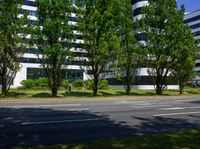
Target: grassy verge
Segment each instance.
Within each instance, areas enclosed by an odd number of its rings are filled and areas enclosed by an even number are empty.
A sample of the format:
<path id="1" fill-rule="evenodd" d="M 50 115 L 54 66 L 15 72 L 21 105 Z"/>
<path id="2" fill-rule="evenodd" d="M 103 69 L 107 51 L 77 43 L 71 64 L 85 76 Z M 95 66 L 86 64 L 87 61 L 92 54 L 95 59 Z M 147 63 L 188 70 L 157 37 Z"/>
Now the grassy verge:
<path id="1" fill-rule="evenodd" d="M 5 98 L 13 99 L 20 98 L 18 99 L 37 98 L 47 98 L 51 97 L 51 92 L 47 89 L 49 88 L 42 88 L 24 89 L 20 88 L 18 89 L 11 89 L 7 97 Z M 92 92 L 91 90 L 81 89 L 80 88 L 78 89 L 74 88 L 70 93 L 67 91 L 63 89 L 60 90 L 58 94 L 58 98 L 73 97 L 73 98 L 80 97 L 94 97 L 92 96 Z M 125 91 L 124 90 L 120 90 L 109 88 L 111 89 L 105 90 L 100 90 L 97 97 L 101 97 L 118 96 L 123 96 L 125 95 Z M 155 91 L 153 90 L 134 90 L 133 88 L 131 95 L 132 96 L 156 96 Z M 200 95 L 200 89 L 198 88 L 186 88 L 184 94 L 185 95 Z M 177 96 L 179 95 L 179 91 L 177 90 L 166 90 L 165 92 L 164 90 L 163 96 Z"/>
<path id="2" fill-rule="evenodd" d="M 116 138 L 103 140 L 99 140 L 95 141 L 76 144 L 66 145 L 68 144 L 62 144 L 50 146 L 43 146 L 41 145 L 30 149 L 200 149 L 200 130 L 188 130 L 186 131 L 177 132 L 171 133 L 165 133 L 149 136 L 130 137 L 128 138 Z M 23 149 L 19 147 L 15 149 Z"/>

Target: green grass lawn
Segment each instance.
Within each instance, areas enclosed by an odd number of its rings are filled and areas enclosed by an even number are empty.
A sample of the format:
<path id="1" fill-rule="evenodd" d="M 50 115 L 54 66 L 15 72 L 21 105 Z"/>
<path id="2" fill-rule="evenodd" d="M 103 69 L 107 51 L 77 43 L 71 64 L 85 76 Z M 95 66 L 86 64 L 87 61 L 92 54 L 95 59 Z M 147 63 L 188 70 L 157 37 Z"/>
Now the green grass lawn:
<path id="1" fill-rule="evenodd" d="M 115 138 L 111 139 L 99 140 L 95 141 L 68 145 L 69 144 L 62 144 L 50 146 L 42 146 L 42 145 L 35 147 L 29 149 L 200 149 L 200 130 L 188 130 L 186 131 L 177 132 L 171 133 L 164 133 L 155 135 L 147 136 L 141 136 L 125 138 Z M 19 147 L 17 148 L 14 149 L 24 149 Z"/>
<path id="2" fill-rule="evenodd" d="M 14 99 L 18 98 L 22 99 L 31 98 L 47 98 L 51 97 L 51 93 L 48 88 L 41 88 L 25 89 L 20 88 L 16 89 L 11 89 L 9 93 L 7 98 Z M 58 98 L 71 97 L 93 97 L 92 95 L 92 91 L 90 90 L 83 89 L 77 88 L 78 89 L 74 88 L 76 89 L 72 89 L 71 93 L 63 89 L 60 90 L 58 94 Z M 99 90 L 98 95 L 97 97 L 101 97 L 118 96 L 123 96 L 125 95 L 125 91 L 124 90 L 120 90 L 109 88 L 111 89 L 103 90 Z M 134 90 L 133 88 L 131 95 L 132 96 L 154 96 L 156 95 L 154 90 Z M 200 95 L 200 88 L 186 88 L 184 94 L 185 95 Z M 165 92 L 164 90 L 163 96 L 178 96 L 179 94 L 178 90 L 166 90 Z"/>

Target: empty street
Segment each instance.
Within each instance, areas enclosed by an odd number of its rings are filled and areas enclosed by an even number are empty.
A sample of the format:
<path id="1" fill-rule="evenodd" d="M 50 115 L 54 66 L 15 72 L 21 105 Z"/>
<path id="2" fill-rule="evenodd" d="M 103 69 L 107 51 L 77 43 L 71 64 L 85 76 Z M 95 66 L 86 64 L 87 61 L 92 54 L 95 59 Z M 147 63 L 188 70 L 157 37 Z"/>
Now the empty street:
<path id="1" fill-rule="evenodd" d="M 200 97 L 182 97 L 170 99 L 172 97 L 162 97 L 165 99 L 154 99 L 154 97 L 146 99 L 134 99 L 128 98 L 113 100 L 112 98 L 108 99 L 98 100 L 92 98 L 84 100 L 75 100 L 55 102 L 42 101 L 38 102 L 36 99 L 31 101 L 21 102 L 12 101 L 6 102 L 1 101 L 0 108 L 0 148 L 9 148 L 17 146 L 32 146 L 41 144 L 45 145 L 49 145 L 63 143 L 70 143 L 115 137 L 123 137 L 128 136 L 153 134 L 163 132 L 168 132 L 194 128 L 200 128 Z"/>

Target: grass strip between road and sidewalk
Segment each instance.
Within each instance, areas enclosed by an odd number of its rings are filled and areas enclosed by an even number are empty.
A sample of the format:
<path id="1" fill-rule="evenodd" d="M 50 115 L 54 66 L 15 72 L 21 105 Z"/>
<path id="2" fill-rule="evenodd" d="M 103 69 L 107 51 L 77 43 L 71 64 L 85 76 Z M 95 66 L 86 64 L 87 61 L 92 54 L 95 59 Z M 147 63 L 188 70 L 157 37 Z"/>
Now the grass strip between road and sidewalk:
<path id="1" fill-rule="evenodd" d="M 200 129 L 194 129 L 192 130 L 187 130 L 178 132 L 168 133 L 164 133 L 153 135 L 144 136 L 128 137 L 120 138 L 116 138 L 87 142 L 75 144 L 62 144 L 49 146 L 45 146 L 41 145 L 36 147 L 30 147 L 30 149 L 200 149 Z M 22 147 L 18 147 L 14 149 L 25 149 Z"/>
<path id="2" fill-rule="evenodd" d="M 41 98 L 52 98 L 50 90 L 47 88 L 42 88 L 24 89 L 19 88 L 17 89 L 11 89 L 7 97 L 5 98 L 0 98 L 0 100 L 7 99 L 29 99 L 34 98 L 32 99 Z M 69 92 L 66 90 L 59 90 L 58 95 L 59 96 L 55 98 L 94 98 L 94 97 L 91 90 L 76 88 Z M 125 91 L 122 89 L 116 89 L 110 88 L 107 90 L 99 90 L 97 98 L 98 97 L 115 97 L 126 96 Z M 134 97 L 137 96 L 146 96 L 153 97 L 157 96 L 154 90 L 143 90 L 133 89 L 130 96 Z M 184 92 L 183 96 L 199 96 L 200 94 L 200 88 L 186 88 Z M 179 91 L 177 90 L 165 90 L 162 96 L 179 96 Z"/>

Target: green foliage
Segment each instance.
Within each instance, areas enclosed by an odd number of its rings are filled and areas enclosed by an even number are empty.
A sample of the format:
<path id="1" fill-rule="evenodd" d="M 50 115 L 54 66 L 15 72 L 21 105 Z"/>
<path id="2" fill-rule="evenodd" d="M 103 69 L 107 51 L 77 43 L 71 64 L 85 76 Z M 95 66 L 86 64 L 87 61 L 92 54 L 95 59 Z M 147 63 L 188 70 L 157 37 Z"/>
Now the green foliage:
<path id="1" fill-rule="evenodd" d="M 6 96 L 15 77 L 17 72 L 20 68 L 20 59 L 25 51 L 21 50 L 28 46 L 21 44 L 23 39 L 26 35 L 26 31 L 27 29 L 26 25 L 27 21 L 27 14 L 22 15 L 24 16 L 18 17 L 18 16 L 21 10 L 22 1 L 18 0 L 2 0 L 4 1 L 0 1 L 0 73 L 2 88 L 2 96 Z"/>
<path id="2" fill-rule="evenodd" d="M 28 89 L 32 88 L 36 86 L 36 81 L 34 80 L 29 79 L 27 80 L 23 80 L 21 83 L 22 87 L 26 89 Z"/>
<path id="3" fill-rule="evenodd" d="M 95 1 L 87 0 L 82 3 L 79 3 L 78 22 L 79 29 L 81 32 L 83 36 L 84 44 L 84 49 L 87 51 L 88 55 L 88 60 L 90 61 L 90 65 L 88 66 L 84 66 L 84 68 L 91 69 L 91 75 L 93 76 L 93 80 L 94 84 L 92 88 L 93 92 L 93 95 L 97 95 L 99 81 L 104 78 L 104 75 L 100 75 L 103 73 L 108 72 L 111 68 L 111 62 L 116 61 L 115 56 L 120 47 L 120 40 L 116 33 L 117 28 L 116 24 L 119 11 L 117 11 L 118 6 L 121 6 L 117 4 L 118 0 L 97 0 Z"/>
<path id="4" fill-rule="evenodd" d="M 84 80 L 85 87 L 89 90 L 93 89 L 93 86 L 94 84 L 92 80 L 86 80 L 85 82 Z"/>
<path id="5" fill-rule="evenodd" d="M 67 80 L 63 80 L 62 83 L 62 87 L 66 89 L 69 87 L 69 81 Z"/>
<path id="6" fill-rule="evenodd" d="M 73 82 L 73 86 L 76 87 L 84 87 L 84 81 L 82 80 L 76 80 Z"/>
<path id="7" fill-rule="evenodd" d="M 49 82 L 48 78 L 40 78 L 36 80 L 35 81 L 35 86 L 44 87 L 48 87 L 48 82 Z"/>
<path id="8" fill-rule="evenodd" d="M 32 46 L 37 45 L 39 49 L 43 49 L 42 52 L 42 56 L 43 60 L 42 65 L 49 80 L 49 86 L 52 92 L 52 96 L 57 96 L 57 93 L 61 84 L 61 75 L 62 69 L 65 69 L 67 64 L 66 61 L 70 61 L 70 49 L 72 45 L 71 42 L 72 41 L 74 37 L 72 29 L 72 25 L 68 24 L 69 19 L 67 13 L 70 13 L 72 9 L 72 5 L 70 0 L 51 0 L 51 2 L 48 0 L 37 0 L 36 3 L 38 8 L 37 11 L 37 15 L 39 23 L 36 25 L 32 26 L 32 39 L 31 44 L 34 45 Z M 39 26 L 43 26 L 42 28 Z"/>
<path id="9" fill-rule="evenodd" d="M 108 89 L 109 88 L 108 83 L 108 81 L 106 80 L 101 80 L 100 84 L 99 85 L 99 89 L 101 90 Z"/>
<path id="10" fill-rule="evenodd" d="M 38 79 L 33 80 L 31 79 L 23 80 L 21 83 L 22 87 L 28 89 L 35 87 L 48 87 L 48 81 L 49 83 L 48 78 L 40 78 Z"/>
<path id="11" fill-rule="evenodd" d="M 149 75 L 155 76 L 153 80 L 155 85 L 155 89 L 157 94 L 161 94 L 167 85 L 172 81 L 168 78 L 174 78 L 174 74 L 186 70 L 182 66 L 186 67 L 185 62 L 193 58 L 196 53 L 196 48 L 194 43 L 194 39 L 190 29 L 185 25 L 183 21 L 184 15 L 184 6 L 179 11 L 177 8 L 176 0 L 159 1 L 157 0 L 149 0 L 149 5 L 142 10 L 145 16 L 142 20 L 140 31 L 145 33 L 147 39 L 145 43 L 148 55 L 147 60 L 148 58 L 148 63 L 146 63 L 148 70 Z M 188 68 L 189 72 L 192 71 L 191 67 Z"/>
<path id="12" fill-rule="evenodd" d="M 102 90 L 107 89 L 108 89 L 109 85 L 108 86 L 108 81 L 106 80 L 101 80 L 99 86 L 98 84 L 98 89 Z M 83 83 L 85 83 L 85 87 L 90 90 L 91 89 L 93 88 L 94 84 L 95 83 L 91 80 L 87 80 Z"/>
<path id="13" fill-rule="evenodd" d="M 122 82 L 122 83 L 125 87 L 126 91 L 126 94 L 129 95 L 131 91 L 131 86 L 134 80 L 136 72 L 136 69 L 140 67 L 140 62 L 142 62 L 142 60 L 144 53 L 144 49 L 141 49 L 141 45 L 136 38 L 136 34 L 138 34 L 136 28 L 136 23 L 133 18 L 134 17 L 132 9 L 132 5 L 129 0 L 119 0 L 120 4 L 119 3 L 120 6 L 119 11 L 121 12 L 118 18 L 118 36 L 119 36 L 121 40 L 120 49 L 117 54 L 117 61 L 115 69 L 116 69 L 115 74 Z"/>

